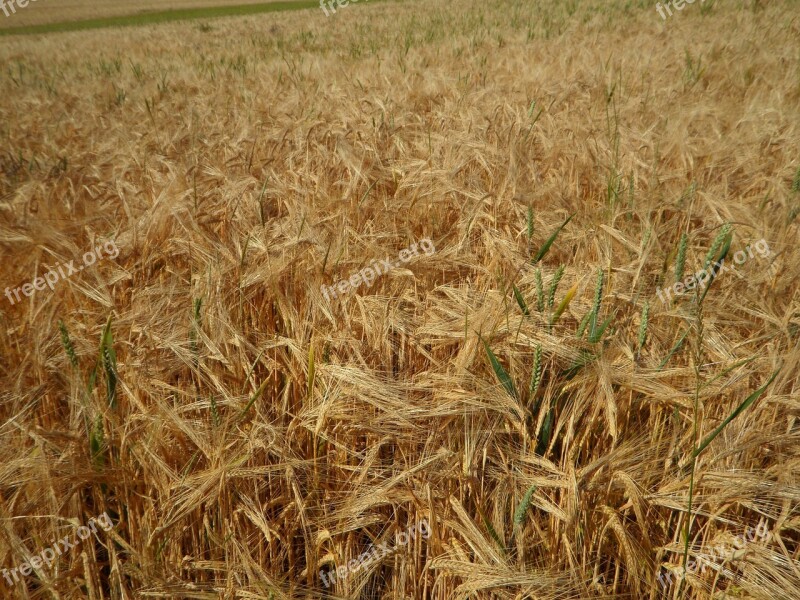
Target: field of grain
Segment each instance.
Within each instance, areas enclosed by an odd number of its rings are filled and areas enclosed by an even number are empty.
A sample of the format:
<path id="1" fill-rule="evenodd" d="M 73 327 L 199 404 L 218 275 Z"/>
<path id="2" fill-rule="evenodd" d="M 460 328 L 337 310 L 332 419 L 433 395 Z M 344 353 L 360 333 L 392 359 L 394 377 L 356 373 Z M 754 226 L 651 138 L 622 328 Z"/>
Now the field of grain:
<path id="1" fill-rule="evenodd" d="M 46 599 L 624 599 L 799 599 L 800 582 L 800 4 L 790 0 L 694 2 L 662 20 L 653 3 L 635 0 L 449 1 L 352 2 L 327 18 L 319 8 L 253 16 L 0 39 L 0 598 Z M 675 284 L 721 261 L 714 274 L 680 293 Z"/>
<path id="2" fill-rule="evenodd" d="M 9 16 L 0 13 L 0 30 L 62 22 L 109 18 L 163 11 L 214 7 L 222 9 L 237 6 L 264 4 L 264 0 L 128 0 L 122 2 L 118 0 L 29 0 L 29 4 L 23 8 L 15 5 L 16 12 L 9 11 Z"/>

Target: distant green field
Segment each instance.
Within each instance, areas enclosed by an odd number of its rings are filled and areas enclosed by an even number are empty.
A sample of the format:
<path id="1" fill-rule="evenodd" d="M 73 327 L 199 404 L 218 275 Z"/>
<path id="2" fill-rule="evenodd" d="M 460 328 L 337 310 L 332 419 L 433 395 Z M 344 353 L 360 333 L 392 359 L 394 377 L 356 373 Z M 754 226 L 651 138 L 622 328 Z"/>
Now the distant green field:
<path id="1" fill-rule="evenodd" d="M 213 18 L 227 16 L 238 16 L 272 12 L 303 9 L 318 6 L 318 0 L 297 0 L 257 4 L 170 10 L 145 13 L 135 15 L 63 22 L 19 27 L 7 29 L 0 29 L 0 36 L 72 31 L 112 27 L 137 26 L 162 23 L 174 21 Z"/>

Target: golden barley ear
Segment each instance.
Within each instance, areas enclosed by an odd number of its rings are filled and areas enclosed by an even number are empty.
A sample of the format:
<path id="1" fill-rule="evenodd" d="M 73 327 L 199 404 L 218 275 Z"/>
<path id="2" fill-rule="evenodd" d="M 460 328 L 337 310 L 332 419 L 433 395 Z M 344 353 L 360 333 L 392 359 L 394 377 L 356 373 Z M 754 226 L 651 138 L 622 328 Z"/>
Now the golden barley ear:
<path id="1" fill-rule="evenodd" d="M 647 334 L 649 311 L 649 302 L 645 301 L 642 311 L 641 320 L 639 329 L 638 340 L 638 346 L 637 353 L 640 354 L 646 340 Z"/>
<path id="2" fill-rule="evenodd" d="M 568 291 L 557 308 L 552 317 L 550 323 L 551 329 L 553 325 L 555 325 L 560 318 L 563 313 L 569 305 L 574 297 L 577 291 L 578 287 L 578 281 Z"/>

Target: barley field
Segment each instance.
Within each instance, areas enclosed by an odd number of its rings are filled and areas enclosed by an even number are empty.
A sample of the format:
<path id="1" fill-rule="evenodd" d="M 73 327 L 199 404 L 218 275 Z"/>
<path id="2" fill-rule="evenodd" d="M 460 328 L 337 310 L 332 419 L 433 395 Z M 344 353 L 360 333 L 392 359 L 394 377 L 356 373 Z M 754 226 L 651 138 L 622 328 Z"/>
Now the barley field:
<path id="1" fill-rule="evenodd" d="M 800 599 L 800 3 L 788 0 L 696 1 L 662 19 L 654 3 L 637 0 L 360 1 L 325 12 L 320 8 L 0 39 L 0 599 L 361 599 L 365 600 Z M 28 19 L 70 20 L 78 0 Z"/>
<path id="2" fill-rule="evenodd" d="M 203 8 L 210 7 L 224 9 L 235 6 L 262 4 L 264 0 L 128 0 L 123 2 L 119 0 L 30 0 L 26 7 L 17 7 L 15 12 L 7 18 L 0 17 L 0 30 L 26 26 L 82 20 L 96 18 L 107 18 L 150 13 L 158 11 Z"/>

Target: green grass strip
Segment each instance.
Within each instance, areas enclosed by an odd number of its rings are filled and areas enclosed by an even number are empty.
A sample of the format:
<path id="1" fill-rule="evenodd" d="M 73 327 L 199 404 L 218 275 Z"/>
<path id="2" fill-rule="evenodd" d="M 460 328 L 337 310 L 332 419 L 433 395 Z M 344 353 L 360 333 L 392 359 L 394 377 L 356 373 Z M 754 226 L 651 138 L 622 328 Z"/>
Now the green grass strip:
<path id="1" fill-rule="evenodd" d="M 169 10 L 137 14 L 133 15 L 64 22 L 0 29 L 0 36 L 11 35 L 23 35 L 74 31 L 114 27 L 139 26 L 185 20 L 208 19 L 229 16 L 241 16 L 283 11 L 304 9 L 319 6 L 319 2 L 315 0 L 295 0 L 256 4 Z"/>
<path id="2" fill-rule="evenodd" d="M 496 356 L 491 349 L 486 341 L 481 339 L 485 347 L 486 352 L 496 376 L 507 392 L 512 398 L 517 399 L 518 397 L 513 381 L 500 363 Z"/>

